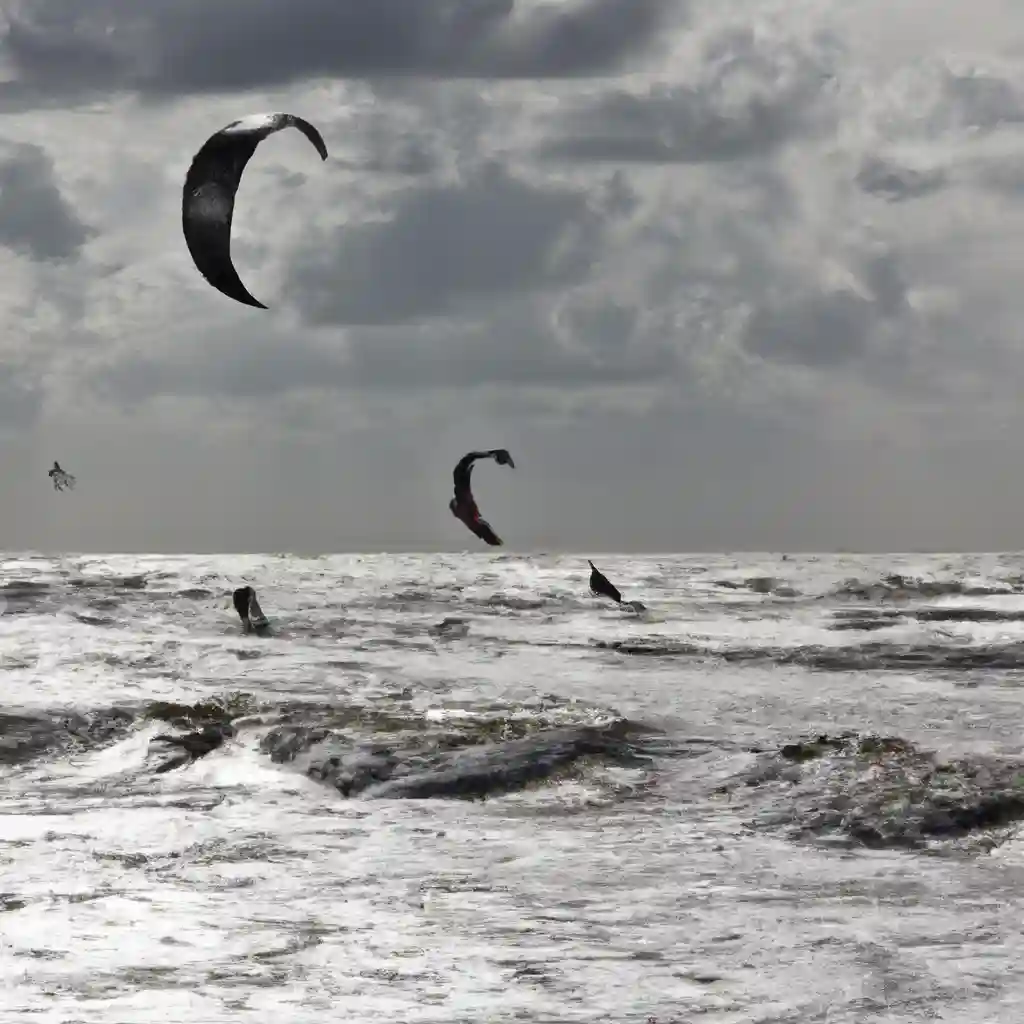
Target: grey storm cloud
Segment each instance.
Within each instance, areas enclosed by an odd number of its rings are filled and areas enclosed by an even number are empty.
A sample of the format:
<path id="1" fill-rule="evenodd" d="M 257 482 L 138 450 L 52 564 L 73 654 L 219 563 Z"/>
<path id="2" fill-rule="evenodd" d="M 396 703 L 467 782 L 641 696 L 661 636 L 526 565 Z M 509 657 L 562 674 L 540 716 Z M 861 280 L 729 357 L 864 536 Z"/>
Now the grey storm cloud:
<path id="1" fill-rule="evenodd" d="M 961 73 L 946 70 L 942 75 L 946 103 L 936 113 L 943 125 L 960 128 L 991 130 L 1006 124 L 1018 124 L 1024 121 L 1024 95 L 1015 84 L 1000 76 L 981 72 Z"/>
<path id="2" fill-rule="evenodd" d="M 888 85 L 897 99 L 882 116 L 882 108 L 876 109 L 874 129 L 882 144 L 940 144 L 966 135 L 975 140 L 1024 123 L 1024 84 L 1020 80 L 1020 74 L 1009 68 L 983 70 L 971 64 L 942 57 L 922 61 L 911 72 L 906 69 Z"/>
<path id="3" fill-rule="evenodd" d="M 911 168 L 877 155 L 872 155 L 865 159 L 855 178 L 858 185 L 867 193 L 893 201 L 900 201 L 924 197 L 943 188 L 949 182 L 946 173 L 938 168 L 924 170 Z"/>
<path id="4" fill-rule="evenodd" d="M 426 139 L 405 137 L 393 138 L 375 138 L 371 136 L 365 143 L 369 155 L 361 161 L 339 161 L 340 166 L 366 173 L 394 174 L 415 177 L 426 175 L 437 171 L 441 165 L 441 159 L 435 148 Z"/>
<path id="5" fill-rule="evenodd" d="M 753 354 L 779 362 L 821 369 L 841 367 L 865 355 L 874 332 L 880 325 L 905 311 L 907 286 L 898 260 L 890 252 L 864 259 L 857 275 L 862 293 L 846 290 L 814 291 L 806 290 L 780 298 L 770 295 L 756 306 L 742 334 L 743 347 Z"/>
<path id="6" fill-rule="evenodd" d="M 475 445 L 507 444 L 525 472 L 491 476 L 510 546 L 680 547 L 891 543 L 947 516 L 902 469 L 930 459 L 936 487 L 986 459 L 993 430 L 1020 435 L 1017 254 L 1024 234 L 1023 63 L 1011 46 L 1024 24 L 1020 3 L 977 27 L 953 0 L 909 0 L 880 24 L 883 2 L 758 0 L 0 0 L 1 99 L 13 133 L 46 147 L 0 148 L 0 257 L 11 278 L 0 305 L 7 369 L 0 373 L 0 447 L 33 479 L 56 456 L 80 473 L 72 532 L 40 533 L 51 488 L 6 488 L 0 506 L 11 546 L 164 546 L 464 546 L 468 538 L 447 511 L 453 459 Z M 271 310 L 248 311 L 213 291 L 195 271 L 180 235 L 180 174 L 207 132 L 253 109 L 291 109 L 313 119 L 330 139 L 329 163 L 270 141 L 247 171 L 235 223 L 234 258 Z M 958 539 L 987 543 L 975 496 L 963 493 Z M 985 510 L 1013 535 L 1024 492 Z M 254 514 L 240 538 L 224 515 L 243 493 Z M 888 476 L 875 468 L 886 435 L 903 445 Z M 960 455 L 934 439 L 937 421 L 949 437 L 968 432 Z M 74 176 L 76 207 L 48 158 Z M 1002 454 L 987 486 L 1010 487 Z"/>
<path id="7" fill-rule="evenodd" d="M 952 185 L 972 184 L 987 189 L 1016 191 L 1020 175 L 1011 170 L 1019 163 L 1015 156 L 1005 164 L 979 153 L 955 168 L 956 157 L 949 145 L 977 145 L 1007 129 L 1017 129 L 1024 120 L 1024 86 L 1013 73 L 1000 74 L 971 67 L 952 68 L 943 60 L 925 62 L 917 72 L 913 97 L 901 111 L 877 123 L 875 144 L 863 155 L 852 179 L 864 193 L 896 204 L 923 199 L 945 191 Z"/>
<path id="8" fill-rule="evenodd" d="M 678 18 L 686 9 L 681 0 L 580 0 L 535 8 L 508 0 L 238 0 L 95 0 L 29 0 L 10 13 L 2 50 L 24 87 L 44 94 L 82 88 L 125 88 L 155 95 L 242 90 L 321 77 L 366 77 L 409 74 L 443 77 L 541 78 L 589 75 L 609 70 L 652 41 L 668 15 Z"/>
<path id="9" fill-rule="evenodd" d="M 42 407 L 42 391 L 36 382 L 26 379 L 26 375 L 7 369 L 0 368 L 0 429 L 16 427 L 22 428 L 36 420 Z"/>
<path id="10" fill-rule="evenodd" d="M 387 220 L 344 225 L 325 238 L 313 234 L 292 262 L 289 285 L 302 316 L 312 324 L 387 324 L 455 312 L 473 299 L 491 301 L 502 296 L 564 285 L 580 280 L 588 271 L 600 241 L 604 215 L 589 204 L 587 191 L 559 185 L 535 185 L 513 176 L 499 164 L 489 163 L 454 183 L 430 185 L 402 192 Z"/>
<path id="11" fill-rule="evenodd" d="M 749 29 L 733 29 L 715 36 L 705 49 L 704 73 L 699 82 L 652 86 L 644 93 L 617 88 L 558 119 L 555 138 L 541 144 L 540 154 L 552 159 L 630 163 L 686 163 L 719 162 L 762 156 L 810 128 L 832 74 L 829 47 L 823 44 L 819 51 L 806 51 L 787 46 L 768 47 Z"/>
<path id="12" fill-rule="evenodd" d="M 565 389 L 650 383 L 670 378 L 678 369 L 678 356 L 668 343 L 655 344 L 635 331 L 634 317 L 626 311 L 617 325 L 614 315 L 599 306 L 589 307 L 586 315 L 566 318 L 568 322 L 559 326 L 555 312 L 548 303 L 519 300 L 507 303 L 483 322 L 458 325 L 429 325 L 412 335 L 385 328 L 353 332 L 350 370 L 352 382 L 361 386 L 409 390 L 436 387 L 471 387 L 491 384 Z M 604 333 L 594 336 L 585 329 L 588 323 L 597 323 L 607 316 Z"/>
<path id="13" fill-rule="evenodd" d="M 28 144 L 17 144 L 0 150 L 0 245 L 26 254 L 36 261 L 65 260 L 75 256 L 96 232 L 80 220 L 75 210 L 64 198 L 55 180 L 53 160 L 41 147 Z"/>
<path id="14" fill-rule="evenodd" d="M 750 319 L 744 337 L 744 345 L 751 353 L 765 358 L 817 367 L 835 366 L 855 360 L 864 353 L 870 330 L 875 318 L 872 304 L 867 300 L 848 291 L 817 295 L 760 307 Z"/>
<path id="15" fill-rule="evenodd" d="M 194 339 L 175 337 L 158 351 L 138 352 L 92 370 L 87 381 L 95 392 L 129 408 L 156 396 L 221 396 L 231 399 L 263 399 L 306 389 L 336 389 L 350 382 L 350 375 L 343 356 L 329 347 L 318 345 L 307 339 L 293 340 L 275 332 L 223 333 L 212 339 Z"/>
<path id="16" fill-rule="evenodd" d="M 825 369 L 854 362 L 866 354 L 876 328 L 886 320 L 898 317 L 907 307 L 907 288 L 898 261 L 889 252 L 866 260 L 860 270 L 860 283 L 867 295 L 847 290 L 837 290 L 805 293 L 782 300 L 770 298 L 757 306 L 748 321 L 742 337 L 744 347 L 752 354 L 774 361 Z"/>
<path id="17" fill-rule="evenodd" d="M 523 297 L 508 300 L 483 320 L 365 328 L 349 332 L 345 340 L 286 337 L 278 332 L 225 333 L 211 338 L 174 337 L 157 350 L 132 354 L 92 369 L 87 382 L 94 391 L 127 409 L 159 396 L 202 396 L 262 400 L 301 391 L 389 390 L 407 392 L 492 385 L 570 389 L 662 381 L 676 372 L 679 356 L 668 344 L 654 342 L 639 329 L 640 311 L 601 301 L 580 303 L 561 318 L 551 304 Z"/>

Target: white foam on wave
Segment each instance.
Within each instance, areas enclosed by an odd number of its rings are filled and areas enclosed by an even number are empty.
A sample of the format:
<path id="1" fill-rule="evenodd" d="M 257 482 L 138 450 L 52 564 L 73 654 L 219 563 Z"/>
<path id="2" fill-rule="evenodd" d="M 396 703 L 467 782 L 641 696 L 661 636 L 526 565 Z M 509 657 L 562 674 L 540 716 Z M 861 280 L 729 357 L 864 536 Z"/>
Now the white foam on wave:
<path id="1" fill-rule="evenodd" d="M 52 766 L 54 776 L 66 778 L 76 778 L 83 781 L 96 780 L 137 772 L 146 766 L 150 758 L 151 744 L 154 737 L 168 728 L 162 723 L 153 723 L 134 731 L 123 740 L 83 755 L 72 755 L 66 759 L 55 761 Z"/>
<path id="2" fill-rule="evenodd" d="M 165 774 L 166 785 L 184 785 L 206 789 L 243 789 L 258 793 L 262 799 L 271 794 L 305 795 L 320 798 L 324 793 L 324 788 L 296 772 L 275 764 L 258 747 L 258 738 L 249 733 L 238 738 L 228 738 L 222 747 L 189 765 L 187 769 L 179 769 Z"/>
<path id="3" fill-rule="evenodd" d="M 886 854 L 844 855 L 763 837 L 749 827 L 752 795 L 712 799 L 701 786 L 727 770 L 712 756 L 663 761 L 651 798 L 616 799 L 646 773 L 581 764 L 561 782 L 483 801 L 350 799 L 259 752 L 261 709 L 219 750 L 158 777 L 156 733 L 180 731 L 162 722 L 139 725 L 107 748 L 0 770 L 0 986 L 8 1015 L 47 1023 L 88 1018 L 100 1024 L 165 1020 L 326 1019 L 623 1021 L 711 1016 L 857 1019 L 884 997 L 925 1014 L 946 999 L 965 1020 L 1009 1021 L 1021 954 L 1018 849 L 971 861 Z M 69 603 L 109 597 L 106 625 L 78 621 L 47 598 L 1 623 L 5 707 L 92 710 L 164 699 L 190 704 L 244 690 L 263 707 L 289 701 L 297 723 L 310 703 L 459 727 L 467 720 L 531 718 L 552 726 L 629 719 L 675 722 L 679 738 L 709 737 L 729 750 L 851 724 L 896 734 L 1019 744 L 1013 690 L 914 673 L 857 675 L 694 658 L 632 658 L 594 647 L 595 640 L 655 638 L 748 648 L 849 641 L 830 632 L 830 593 L 847 577 L 876 580 L 889 571 L 949 577 L 944 557 L 780 559 L 770 556 L 602 556 L 600 563 L 625 594 L 657 610 L 658 623 L 641 620 L 589 597 L 585 558 L 484 555 L 467 556 L 97 556 L 86 560 L 97 585 L 86 598 L 69 588 Z M 272 640 L 243 637 L 229 600 L 240 582 L 252 583 L 275 627 Z M 0 582 L 26 576 L 59 582 L 83 571 L 86 559 L 37 559 L 0 565 Z M 776 576 L 811 598 L 787 601 L 713 586 L 714 579 Z M 457 643 L 438 643 L 426 630 L 447 616 L 472 617 L 473 630 Z M 1019 638 L 1023 627 L 1010 623 L 954 625 L 970 644 L 999 633 Z M 147 573 L 144 589 L 106 589 L 105 579 Z M 942 644 L 942 636 L 915 627 L 895 636 Z M 1010 556 L 989 571 L 1006 578 L 1023 567 Z M 1006 600 L 970 597 L 963 602 L 1005 606 Z"/>

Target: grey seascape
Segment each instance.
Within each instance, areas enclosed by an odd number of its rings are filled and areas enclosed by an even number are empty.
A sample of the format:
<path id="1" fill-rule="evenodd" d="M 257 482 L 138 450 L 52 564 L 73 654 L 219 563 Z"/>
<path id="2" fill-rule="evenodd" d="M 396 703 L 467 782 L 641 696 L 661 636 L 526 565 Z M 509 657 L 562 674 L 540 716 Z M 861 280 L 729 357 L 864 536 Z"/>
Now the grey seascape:
<path id="1" fill-rule="evenodd" d="M 0 0 L 0 1024 L 1018 1024 L 1024 1017 L 1024 471 L 1024 287 L 1024 0 Z"/>
<path id="2" fill-rule="evenodd" d="M 49 1022 L 264 1021 L 542 1022 L 1017 1021 L 1023 992 L 1022 963 L 1024 764 L 1018 720 L 1024 556 L 602 556 L 598 565 L 647 608 L 641 615 L 588 593 L 584 558 L 512 555 L 7 557 L 2 566 L 0 750 L 0 984 L 8 1018 Z M 227 595 L 240 578 L 255 586 L 272 627 L 266 637 L 243 636 Z"/>

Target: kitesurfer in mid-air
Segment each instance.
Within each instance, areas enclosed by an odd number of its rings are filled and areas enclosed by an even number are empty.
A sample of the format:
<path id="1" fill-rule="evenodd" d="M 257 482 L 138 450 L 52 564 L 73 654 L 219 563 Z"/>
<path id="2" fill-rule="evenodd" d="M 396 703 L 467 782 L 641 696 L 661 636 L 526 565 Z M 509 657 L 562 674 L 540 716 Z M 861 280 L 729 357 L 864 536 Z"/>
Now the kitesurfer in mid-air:
<path id="1" fill-rule="evenodd" d="M 503 448 L 485 451 L 471 452 L 460 459 L 453 472 L 454 484 L 454 496 L 448 505 L 453 515 L 466 525 L 468 529 L 491 546 L 501 546 L 503 542 L 481 515 L 471 490 L 471 474 L 475 461 L 486 458 L 493 458 L 498 465 L 505 465 L 516 468 L 509 452 Z"/>
<path id="2" fill-rule="evenodd" d="M 48 475 L 52 480 L 55 490 L 60 491 L 67 489 L 73 489 L 75 485 L 75 477 L 63 470 L 57 461 L 55 461 L 52 468 L 48 471 Z"/>

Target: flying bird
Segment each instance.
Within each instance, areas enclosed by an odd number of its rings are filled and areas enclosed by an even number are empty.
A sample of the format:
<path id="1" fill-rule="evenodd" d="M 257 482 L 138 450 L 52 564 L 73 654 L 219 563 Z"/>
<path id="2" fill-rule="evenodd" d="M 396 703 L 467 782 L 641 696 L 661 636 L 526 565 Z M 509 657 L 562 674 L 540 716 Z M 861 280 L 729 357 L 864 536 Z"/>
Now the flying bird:
<path id="1" fill-rule="evenodd" d="M 235 197 L 244 169 L 261 141 L 273 133 L 292 127 L 301 131 L 317 150 L 324 161 L 329 154 L 318 130 L 307 121 L 295 115 L 284 113 L 253 114 L 231 123 L 212 135 L 194 157 L 184 183 L 182 206 L 182 222 L 185 240 L 195 265 L 206 280 L 225 295 L 243 304 L 263 309 L 268 308 L 252 296 L 239 278 L 231 259 L 231 234 Z"/>
<path id="2" fill-rule="evenodd" d="M 74 489 L 76 482 L 76 478 L 62 469 L 56 460 L 52 467 L 48 472 L 48 477 L 52 480 L 55 490 L 60 491 L 67 489 Z"/>
<path id="3" fill-rule="evenodd" d="M 472 493 L 470 478 L 475 461 L 486 458 L 493 458 L 498 465 L 507 465 L 514 469 L 516 465 L 508 451 L 504 449 L 494 449 L 489 451 L 471 452 L 460 459 L 453 472 L 454 484 L 454 496 L 448 505 L 453 515 L 466 525 L 468 529 L 491 546 L 501 546 L 503 542 L 481 515 Z"/>
<path id="4" fill-rule="evenodd" d="M 620 592 L 607 578 L 603 573 L 594 566 L 593 561 L 587 561 L 591 568 L 591 573 L 589 583 L 591 591 L 599 595 L 608 597 L 620 604 L 622 603 L 622 597 Z"/>

